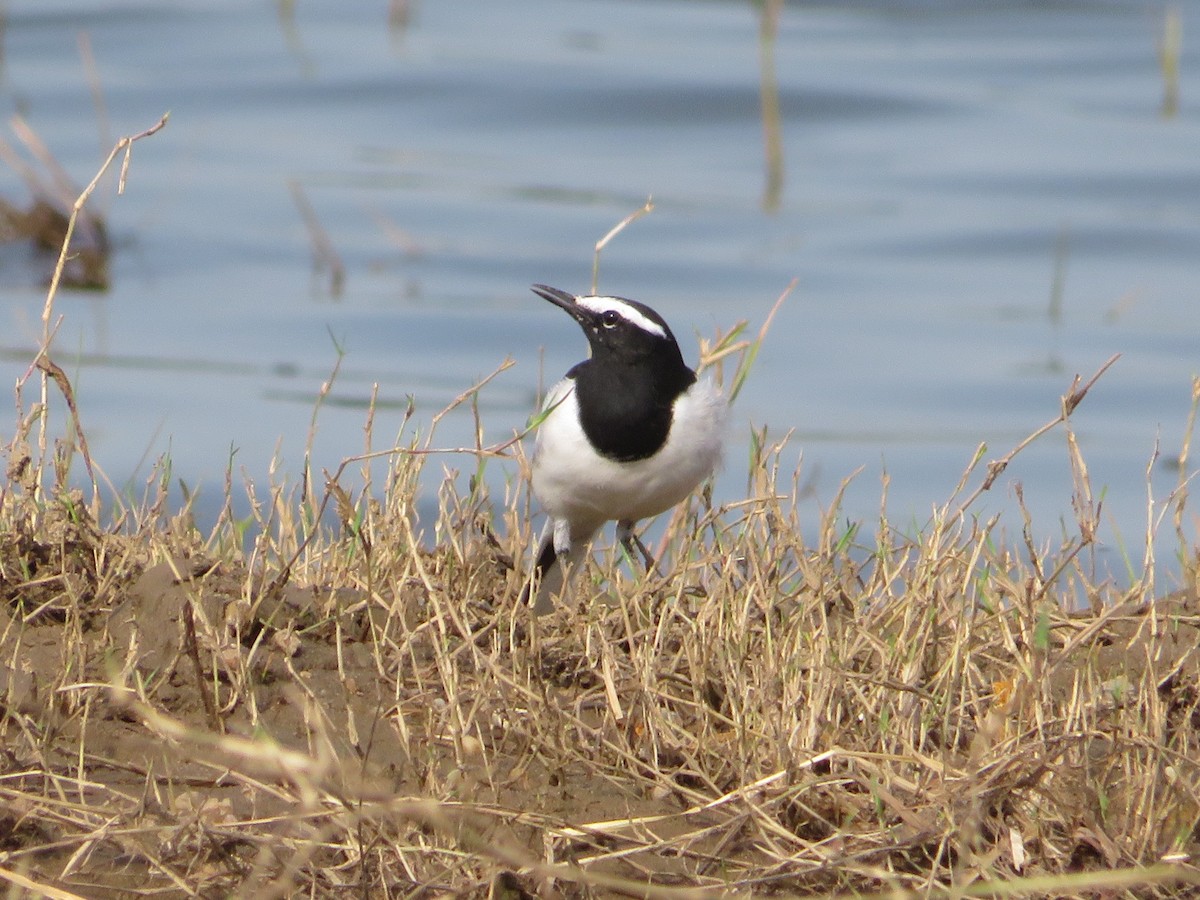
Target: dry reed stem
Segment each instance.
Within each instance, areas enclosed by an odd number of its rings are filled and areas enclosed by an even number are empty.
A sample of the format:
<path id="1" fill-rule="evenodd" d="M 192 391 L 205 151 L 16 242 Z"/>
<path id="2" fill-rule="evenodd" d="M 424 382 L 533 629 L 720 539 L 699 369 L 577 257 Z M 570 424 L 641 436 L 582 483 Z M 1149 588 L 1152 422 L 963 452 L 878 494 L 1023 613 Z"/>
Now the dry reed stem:
<path id="1" fill-rule="evenodd" d="M 602 238 L 598 240 L 594 248 L 593 270 L 591 290 L 594 295 L 598 291 L 599 266 L 601 254 L 610 242 L 630 224 L 655 210 L 652 197 L 648 197 L 644 205 L 626 216 L 605 234 Z"/>
<path id="2" fill-rule="evenodd" d="M 314 265 L 315 270 L 327 269 L 329 273 L 329 295 L 335 298 L 341 295 L 344 285 L 346 272 L 344 263 L 328 233 L 321 224 L 318 216 L 299 181 L 295 179 L 288 179 L 287 185 L 307 230 L 311 241 Z"/>
<path id="3" fill-rule="evenodd" d="M 134 143 L 156 133 L 166 125 L 169 114 L 165 114 L 156 124 L 137 134 L 121 138 L 114 146 L 96 174 L 71 205 L 66 231 L 51 279 L 42 313 L 42 341 L 33 365 L 17 385 L 18 398 L 23 386 L 34 369 L 42 371 L 40 407 L 41 413 L 38 440 L 38 453 L 34 470 L 35 495 L 42 498 L 42 472 L 47 453 L 49 382 L 53 379 L 63 392 L 72 413 L 77 436 L 91 479 L 93 509 L 98 501 L 98 488 L 90 456 L 70 391 L 62 387 L 68 384 L 62 370 L 52 363 L 49 350 L 57 326 L 52 326 L 54 302 L 68 258 L 72 237 L 85 205 L 106 173 L 119 155 L 124 154 L 118 185 L 118 193 L 123 193 Z M 18 117 L 13 120 L 13 128 L 29 146 L 38 150 L 47 168 L 54 173 L 60 189 L 70 189 L 70 180 L 58 168 L 56 163 L 32 130 Z"/>

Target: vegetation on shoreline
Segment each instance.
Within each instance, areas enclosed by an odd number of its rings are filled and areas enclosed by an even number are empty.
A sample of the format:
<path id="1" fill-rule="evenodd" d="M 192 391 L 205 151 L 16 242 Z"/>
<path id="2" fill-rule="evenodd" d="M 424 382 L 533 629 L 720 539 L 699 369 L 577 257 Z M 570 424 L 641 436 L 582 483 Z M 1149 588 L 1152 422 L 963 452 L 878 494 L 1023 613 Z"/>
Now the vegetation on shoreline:
<path id="1" fill-rule="evenodd" d="M 1200 616 L 1194 551 L 1185 527 L 1187 440 L 1178 491 L 1148 510 L 1148 531 L 1166 521 L 1177 530 L 1187 590 L 1159 597 L 1149 555 L 1129 588 L 1094 581 L 1085 560 L 1100 511 L 1069 418 L 1099 376 L 1070 386 L 1058 416 L 993 463 L 982 447 L 955 492 L 915 536 L 891 527 L 884 504 L 871 532 L 827 509 L 815 543 L 801 537 L 795 475 L 780 464 L 785 442 L 754 434 L 748 497 L 720 508 L 703 495 L 675 514 L 658 549 L 669 562 L 665 575 L 634 575 L 616 559 L 600 560 L 578 580 L 574 607 L 537 620 L 516 604 L 530 538 L 521 489 L 493 498 L 481 478 L 441 484 L 437 522 L 416 521 L 417 485 L 435 447 L 436 416 L 419 443 L 350 460 L 334 473 L 308 472 L 301 488 L 247 485 L 257 537 L 243 550 L 245 527 L 228 512 L 208 536 L 166 503 L 170 471 L 158 471 L 142 503 L 104 510 L 68 378 L 51 358 L 53 284 L 43 346 L 27 378 L 42 394 L 16 416 L 0 498 L 0 874 L 12 896 L 416 896 L 446 895 L 691 897 L 743 893 L 867 896 L 1175 896 L 1200 886 Z M 1064 439 L 1072 466 L 1077 527 L 1055 546 L 1003 543 L 998 519 L 976 517 L 973 503 L 1031 440 Z M 733 333 L 704 348 L 709 362 L 729 361 L 737 385 L 758 344 Z M 524 466 L 517 444 L 466 450 L 471 467 L 507 450 Z M 51 447 L 46 422 L 59 412 L 72 427 Z M 86 468 L 92 493 L 70 486 L 72 465 Z M 469 406 L 487 379 L 455 401 Z"/>

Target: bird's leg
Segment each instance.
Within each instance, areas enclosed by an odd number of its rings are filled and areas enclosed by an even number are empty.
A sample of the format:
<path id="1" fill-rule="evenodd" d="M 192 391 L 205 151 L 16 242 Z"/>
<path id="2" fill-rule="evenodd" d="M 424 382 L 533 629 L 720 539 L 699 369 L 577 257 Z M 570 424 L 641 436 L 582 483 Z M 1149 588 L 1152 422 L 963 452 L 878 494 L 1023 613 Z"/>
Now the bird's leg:
<path id="1" fill-rule="evenodd" d="M 532 599 L 533 612 L 538 615 L 544 615 L 553 609 L 552 595 L 563 589 L 571 559 L 572 546 L 569 522 L 559 519 L 548 526 L 541 540 L 536 560 L 532 571 L 521 592 L 520 603 L 526 606 Z"/>
<path id="2" fill-rule="evenodd" d="M 541 584 L 546 574 L 555 564 L 557 560 L 557 553 L 550 535 L 546 535 L 541 540 L 538 553 L 533 568 L 526 580 L 520 596 L 520 602 L 523 606 L 528 603 L 531 596 Z"/>
<path id="3" fill-rule="evenodd" d="M 569 556 L 571 549 L 571 538 L 570 523 L 566 518 L 556 520 L 553 525 L 553 547 L 558 556 Z"/>
<path id="4" fill-rule="evenodd" d="M 617 536 L 619 541 L 632 558 L 635 545 L 640 553 L 648 573 L 652 572 L 659 575 L 656 562 L 644 544 L 634 532 L 634 522 L 626 521 L 619 521 L 617 525 Z"/>

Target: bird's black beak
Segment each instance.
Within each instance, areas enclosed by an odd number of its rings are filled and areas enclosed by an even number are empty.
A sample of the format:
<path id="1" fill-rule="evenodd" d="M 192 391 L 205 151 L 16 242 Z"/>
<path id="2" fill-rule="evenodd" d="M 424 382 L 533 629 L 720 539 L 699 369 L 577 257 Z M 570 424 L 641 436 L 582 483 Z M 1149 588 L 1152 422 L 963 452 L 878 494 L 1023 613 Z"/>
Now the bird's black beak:
<path id="1" fill-rule="evenodd" d="M 575 296 L 567 292 L 542 284 L 534 284 L 532 288 L 533 292 L 544 299 L 564 310 L 582 325 L 588 324 L 589 318 L 588 311 L 578 305 Z"/>

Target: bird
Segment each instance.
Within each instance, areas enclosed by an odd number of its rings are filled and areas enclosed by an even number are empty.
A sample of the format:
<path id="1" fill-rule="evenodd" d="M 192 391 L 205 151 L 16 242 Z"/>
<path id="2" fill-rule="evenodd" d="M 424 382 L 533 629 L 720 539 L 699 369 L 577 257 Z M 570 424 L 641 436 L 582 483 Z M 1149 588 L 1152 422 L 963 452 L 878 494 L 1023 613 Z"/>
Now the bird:
<path id="1" fill-rule="evenodd" d="M 617 539 L 631 552 L 636 541 L 650 569 L 654 564 L 633 531 L 637 521 L 658 515 L 678 504 L 715 471 L 721 460 L 728 401 L 711 379 L 699 377 L 685 362 L 677 341 L 665 320 L 646 303 L 615 296 L 579 296 L 542 284 L 534 284 L 532 292 L 569 314 L 583 330 L 590 348 L 590 357 L 572 367 L 547 394 L 537 430 L 531 468 L 531 490 L 549 518 L 522 601 L 528 603 L 532 589 L 536 589 L 534 612 L 539 615 L 553 610 L 553 597 L 562 588 L 564 568 L 608 521 L 617 521 Z"/>

